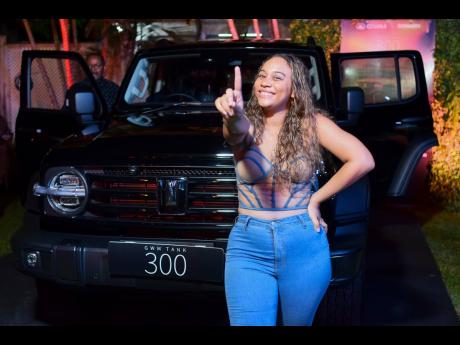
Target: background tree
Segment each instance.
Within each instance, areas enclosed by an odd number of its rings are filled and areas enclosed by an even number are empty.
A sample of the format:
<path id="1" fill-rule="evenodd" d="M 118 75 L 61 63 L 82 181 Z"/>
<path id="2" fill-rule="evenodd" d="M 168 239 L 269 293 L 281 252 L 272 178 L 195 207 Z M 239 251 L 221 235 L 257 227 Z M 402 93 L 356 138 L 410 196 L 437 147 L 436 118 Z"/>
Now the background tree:
<path id="1" fill-rule="evenodd" d="M 430 182 L 430 191 L 435 199 L 450 211 L 460 211 L 460 129 L 459 125 L 460 117 L 460 19 L 443 19 L 436 21 L 436 45 L 434 55 L 435 60 L 434 83 L 434 101 L 432 105 L 435 131 L 440 145 L 433 149 L 429 176 Z"/>
<path id="2" fill-rule="evenodd" d="M 295 19 L 290 23 L 289 28 L 291 35 L 291 40 L 294 42 L 306 44 L 309 37 L 312 37 L 315 41 L 315 43 L 323 48 L 325 52 L 328 65 L 330 72 L 330 62 L 329 53 L 340 52 L 341 30 L 341 24 L 339 19 Z"/>

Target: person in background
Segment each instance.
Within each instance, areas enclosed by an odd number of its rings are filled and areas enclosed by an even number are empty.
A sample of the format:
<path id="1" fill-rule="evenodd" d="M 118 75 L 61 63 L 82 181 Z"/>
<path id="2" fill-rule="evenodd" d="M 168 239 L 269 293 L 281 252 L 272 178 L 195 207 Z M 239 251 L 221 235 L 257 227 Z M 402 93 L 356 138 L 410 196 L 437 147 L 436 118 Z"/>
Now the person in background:
<path id="1" fill-rule="evenodd" d="M 115 102 L 119 87 L 116 83 L 105 78 L 104 75 L 105 61 L 101 53 L 97 52 L 91 52 L 86 57 L 87 64 L 106 103 L 108 112 L 111 113 Z M 66 92 L 63 109 L 73 109 L 73 105 L 75 104 L 75 94 L 78 92 L 94 92 L 93 87 L 88 79 L 86 77 L 85 79 L 75 82 Z M 94 108 L 98 109 L 97 106 Z"/>
<path id="2" fill-rule="evenodd" d="M 94 52 L 87 55 L 86 61 L 92 73 L 108 107 L 109 112 L 111 112 L 119 87 L 116 83 L 105 78 L 104 75 L 105 61 L 102 55 L 98 52 Z"/>

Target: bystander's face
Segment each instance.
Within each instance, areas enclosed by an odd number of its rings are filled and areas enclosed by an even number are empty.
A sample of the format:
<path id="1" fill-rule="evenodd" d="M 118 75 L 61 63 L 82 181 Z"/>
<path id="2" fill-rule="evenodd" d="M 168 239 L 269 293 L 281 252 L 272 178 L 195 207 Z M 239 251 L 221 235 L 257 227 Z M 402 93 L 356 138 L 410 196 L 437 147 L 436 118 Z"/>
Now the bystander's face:
<path id="1" fill-rule="evenodd" d="M 102 61 L 101 60 L 98 56 L 90 56 L 88 59 L 88 65 L 95 79 L 97 80 L 103 77 L 104 66 Z"/>
<path id="2" fill-rule="evenodd" d="M 264 110 L 272 113 L 285 110 L 288 110 L 290 98 L 292 94 L 292 72 L 288 63 L 282 57 L 274 57 L 264 63 L 257 76 L 254 86 L 254 91 L 260 105 Z"/>

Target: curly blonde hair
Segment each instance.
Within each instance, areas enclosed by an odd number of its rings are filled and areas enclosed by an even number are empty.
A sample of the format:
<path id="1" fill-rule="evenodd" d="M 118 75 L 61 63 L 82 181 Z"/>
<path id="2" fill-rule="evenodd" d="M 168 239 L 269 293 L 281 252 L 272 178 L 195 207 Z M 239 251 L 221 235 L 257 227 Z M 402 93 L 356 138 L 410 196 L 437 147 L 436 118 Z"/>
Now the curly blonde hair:
<path id="1" fill-rule="evenodd" d="M 259 70 L 261 69 L 265 62 L 275 57 L 279 57 L 285 60 L 292 70 L 292 89 L 294 97 L 290 99 L 288 112 L 279 134 L 275 150 L 274 169 L 274 176 L 277 183 L 286 184 L 290 186 L 292 182 L 306 181 L 304 177 L 311 178 L 313 173 L 319 168 L 322 158 L 322 149 L 319 143 L 317 131 L 316 114 L 321 113 L 329 117 L 325 112 L 315 106 L 308 79 L 309 74 L 305 65 L 301 59 L 293 55 L 287 54 L 274 54 L 264 60 Z M 264 127 L 264 115 L 253 89 L 250 99 L 247 104 L 246 113 L 254 127 L 255 144 L 261 144 Z"/>

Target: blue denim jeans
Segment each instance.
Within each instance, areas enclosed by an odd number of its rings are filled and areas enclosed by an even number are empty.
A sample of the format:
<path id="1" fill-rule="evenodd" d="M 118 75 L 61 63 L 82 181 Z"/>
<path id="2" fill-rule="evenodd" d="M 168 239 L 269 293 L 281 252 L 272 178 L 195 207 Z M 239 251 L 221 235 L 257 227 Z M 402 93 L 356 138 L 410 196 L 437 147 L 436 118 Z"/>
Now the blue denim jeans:
<path id="1" fill-rule="evenodd" d="M 276 325 L 277 319 L 278 304 L 279 302 L 283 325 L 311 325 L 316 311 L 328 287 L 331 277 L 331 267 L 329 246 L 326 234 L 322 226 L 319 233 L 314 230 L 312 222 L 307 213 L 274 220 L 267 220 L 245 215 L 239 215 L 231 231 L 228 242 L 225 269 L 225 291 L 230 321 L 231 325 Z"/>

